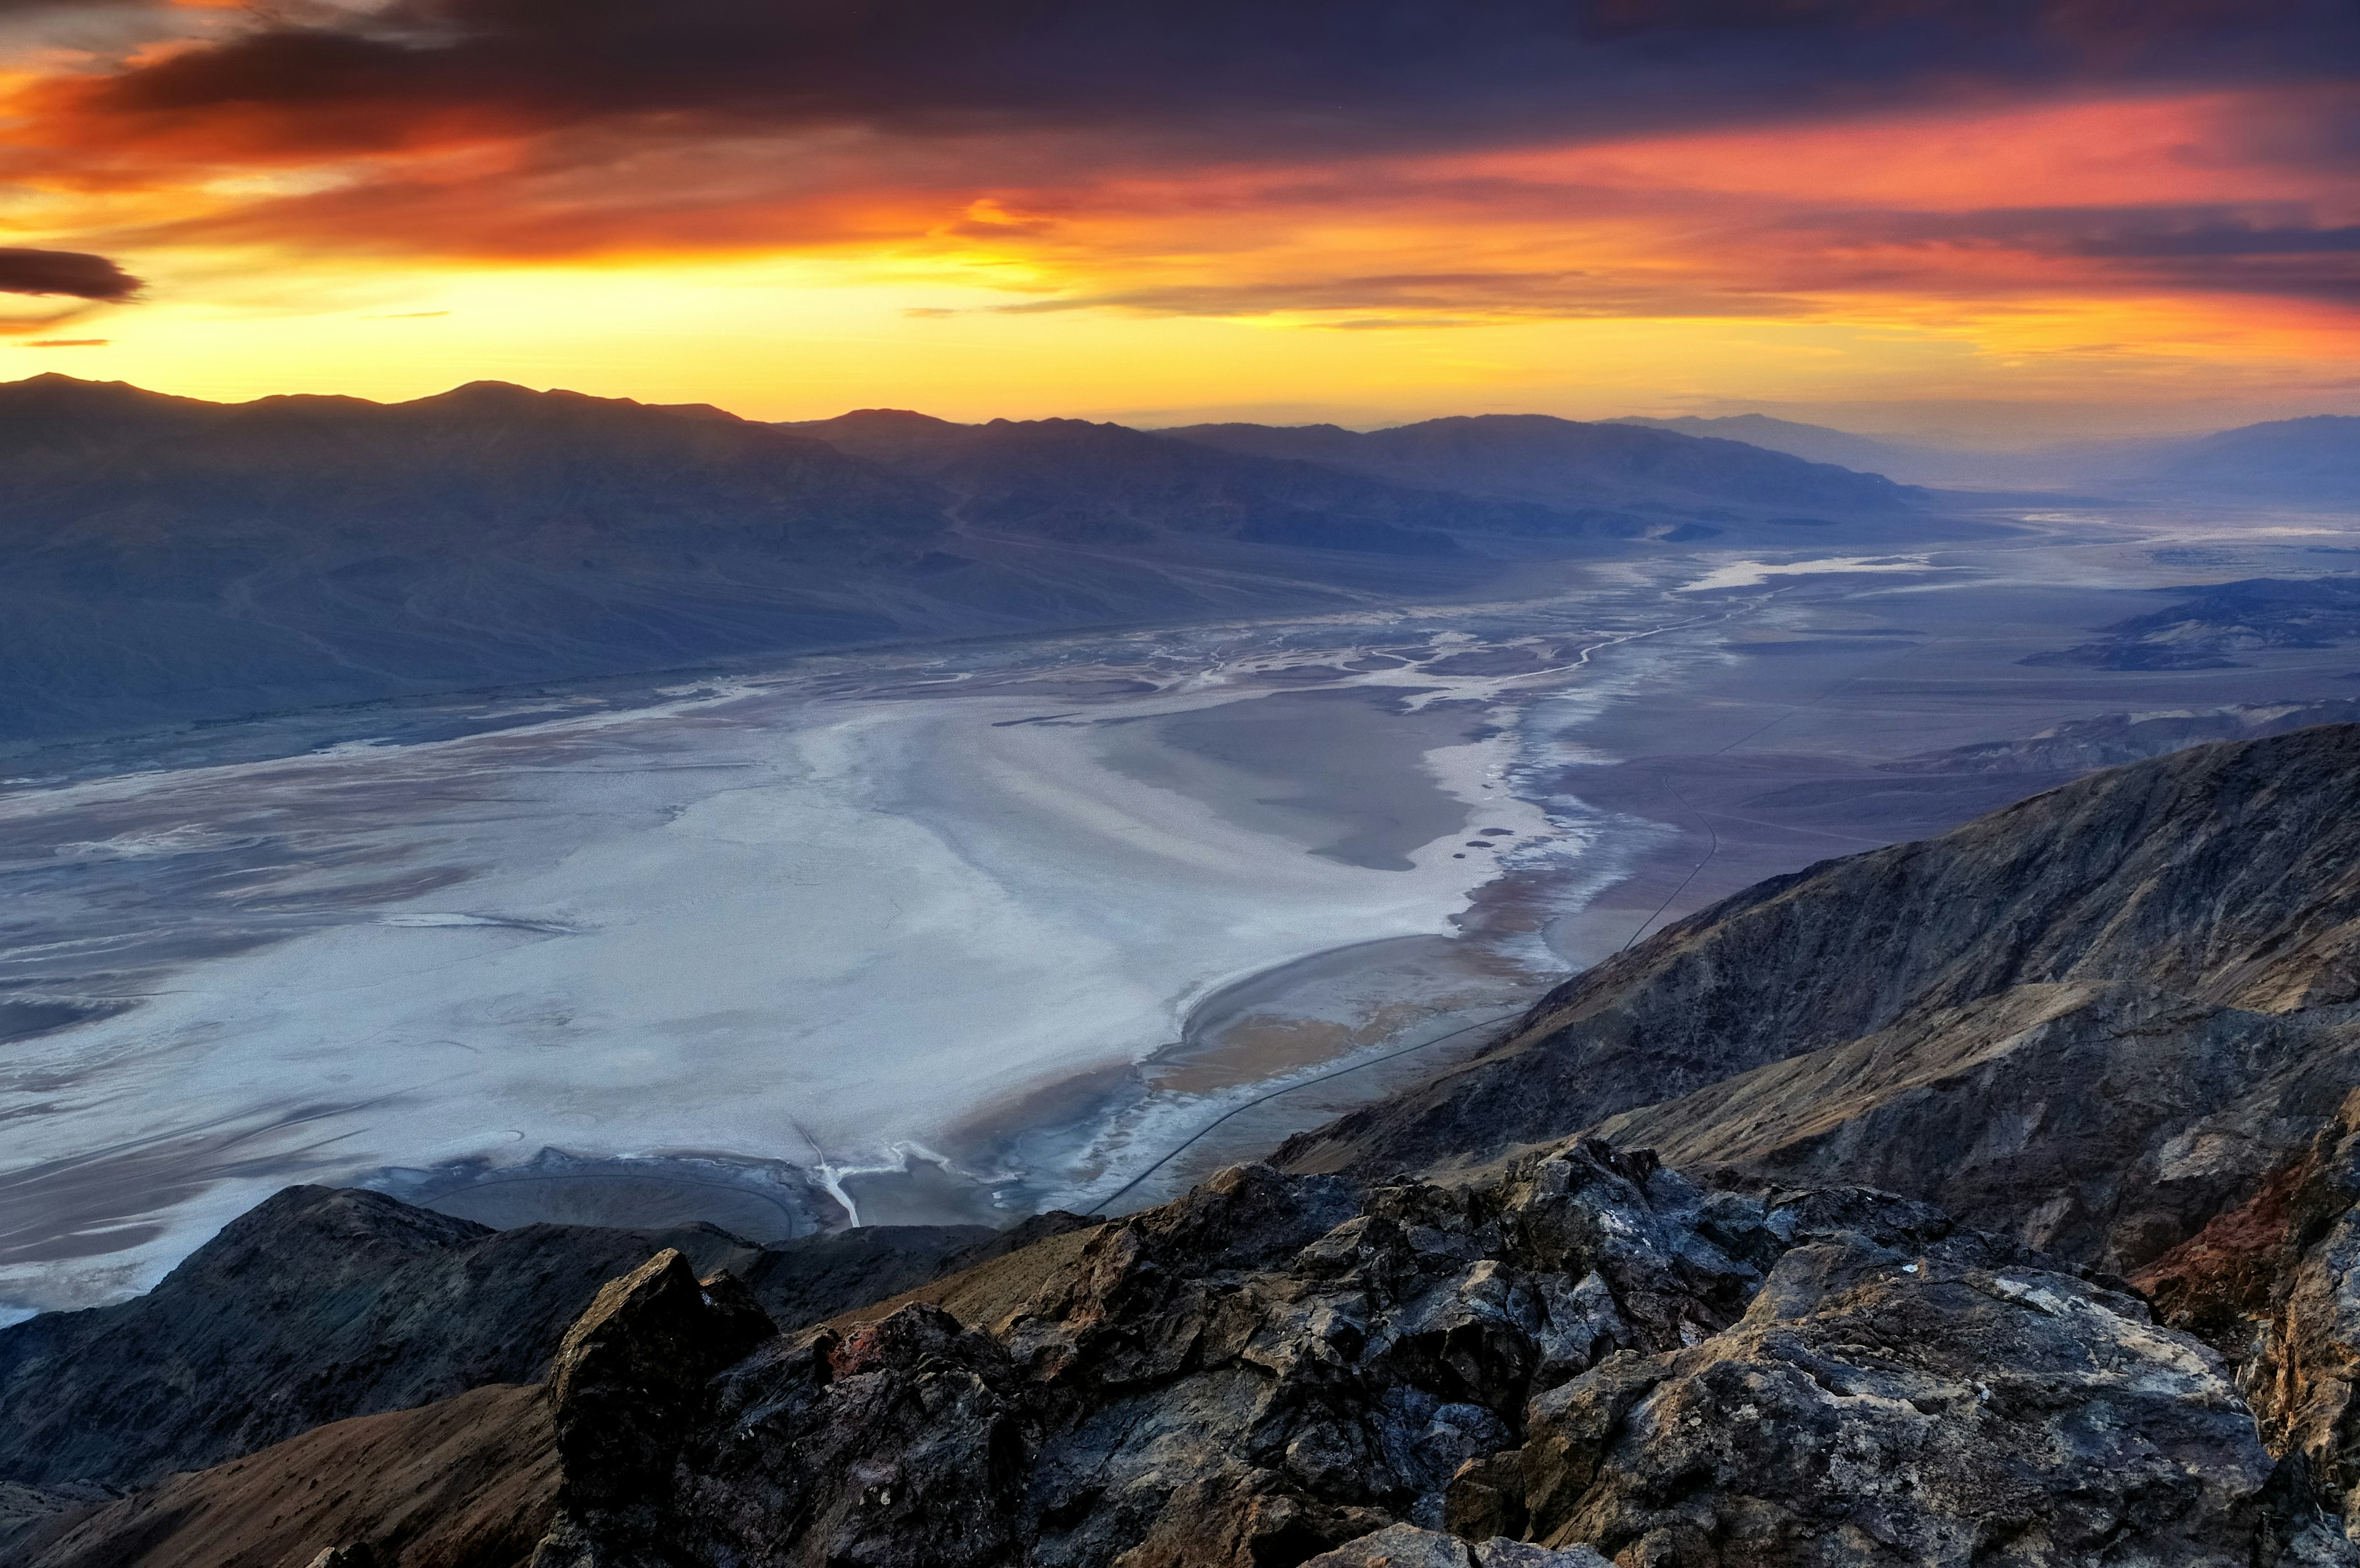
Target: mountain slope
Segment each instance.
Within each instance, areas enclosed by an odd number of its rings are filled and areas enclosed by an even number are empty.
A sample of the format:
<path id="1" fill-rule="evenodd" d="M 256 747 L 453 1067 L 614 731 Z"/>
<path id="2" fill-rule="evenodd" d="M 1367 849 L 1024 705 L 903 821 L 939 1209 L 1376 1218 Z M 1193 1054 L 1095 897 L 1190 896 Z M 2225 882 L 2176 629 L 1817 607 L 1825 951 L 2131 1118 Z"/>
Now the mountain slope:
<path id="1" fill-rule="evenodd" d="M 1720 417 L 1684 416 L 1667 419 L 1626 417 L 1606 421 L 1674 432 L 1695 437 L 1733 441 L 1814 462 L 1890 477 L 1895 469 L 1907 470 L 1930 459 L 1939 462 L 1956 455 L 1821 426 L 1752 413 Z"/>
<path id="2" fill-rule="evenodd" d="M 1278 1157 L 1290 1169 L 1367 1171 L 1464 1165 L 1589 1127 L 1656 1147 L 1675 1161 L 1786 1181 L 1862 1181 L 1943 1202 L 1965 1219 L 2112 1269 L 2136 1267 L 2200 1227 L 2328 1115 L 2360 1069 L 2360 1030 L 2347 1015 L 2360 982 L 2360 725 L 2329 725 L 2250 742 L 2209 746 L 2081 779 L 1930 840 L 1837 860 L 1765 883 L 1691 917 L 1557 989 L 1484 1053 L 1419 1088 L 1290 1141 Z"/>
<path id="3" fill-rule="evenodd" d="M 663 408 L 483 383 L 401 405 L 298 396 L 226 406 L 43 376 L 0 390 L 0 739 L 111 729 L 513 682 L 672 670 L 728 658 L 891 640 L 1291 611 L 1487 583 L 1505 568 L 1442 530 L 1579 534 L 1539 508 L 1426 493 L 1298 464 L 1227 458 L 1109 426 L 993 427 L 958 475 L 878 463 L 820 441 L 701 407 Z"/>
<path id="4" fill-rule="evenodd" d="M 561 1473 L 546 1397 L 538 1386 L 493 1385 L 421 1408 L 355 1418 L 312 1430 L 251 1457 L 169 1479 L 151 1489 L 78 1515 L 62 1516 L 21 1547 L 47 1568 L 185 1568 L 316 1563 L 322 1547 L 365 1539 L 369 1555 L 331 1558 L 329 1568 L 373 1568 L 381 1563 L 441 1568 L 522 1568 L 552 1520 Z"/>
<path id="5" fill-rule="evenodd" d="M 1161 432 L 1169 437 L 1240 452 L 1300 459 L 1392 480 L 1572 509 L 1590 508 L 1787 527 L 1906 518 L 1924 497 L 1885 479 L 1743 444 L 1618 423 L 1584 423 L 1535 415 L 1487 415 L 1442 419 L 1362 434 L 1330 426 L 1284 428 L 1238 424 L 1187 427 Z"/>
<path id="6" fill-rule="evenodd" d="M 2360 503 L 2360 416 L 2322 415 L 2256 424 L 2166 446 L 2144 464 L 2137 477 L 2151 486 L 2214 496 L 2346 506 Z"/>
<path id="7" fill-rule="evenodd" d="M 659 668 L 738 651 L 890 637 L 902 622 L 868 586 L 920 575 L 946 529 L 934 497 L 829 449 L 706 409 L 668 409 L 486 384 L 386 408 L 348 398 L 280 397 L 226 407 L 43 376 L 0 388 L 0 735 L 96 729 L 545 677 Z"/>
<path id="8" fill-rule="evenodd" d="M 1107 424 L 1071 419 L 1001 420 L 967 427 L 894 410 L 869 410 L 825 420 L 781 426 L 941 487 L 954 496 L 954 513 L 967 525 L 1076 542 L 1142 544 L 1164 530 L 1263 543 L 1424 556 L 1460 554 L 1459 535 L 1561 538 L 1632 536 L 1644 531 L 1638 519 L 1598 514 L 1574 515 L 1533 502 L 1488 499 L 1443 487 L 1414 488 L 1415 477 L 1388 484 L 1339 467 L 1285 455 L 1240 452 Z"/>
<path id="9" fill-rule="evenodd" d="M 0 1481 L 42 1488 L 117 1488 L 245 1454 L 327 1421 L 411 1408 L 488 1384 L 530 1382 L 542 1376 L 565 1328 L 607 1279 L 671 1247 L 705 1269 L 728 1268 L 778 1324 L 795 1327 L 902 1290 L 1079 1223 L 1068 1215 L 1043 1215 L 1007 1234 L 970 1225 L 865 1228 L 761 1248 L 708 1225 L 650 1231 L 546 1224 L 498 1231 L 368 1192 L 294 1187 L 233 1222 L 144 1296 L 104 1308 L 40 1315 L 0 1331 Z"/>

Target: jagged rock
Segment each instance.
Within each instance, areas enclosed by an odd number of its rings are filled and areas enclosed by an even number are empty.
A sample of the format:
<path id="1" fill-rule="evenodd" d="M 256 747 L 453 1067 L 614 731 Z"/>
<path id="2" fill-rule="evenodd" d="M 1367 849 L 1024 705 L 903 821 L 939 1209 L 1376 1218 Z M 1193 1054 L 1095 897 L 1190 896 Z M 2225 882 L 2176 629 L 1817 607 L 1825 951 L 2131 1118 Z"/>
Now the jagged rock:
<path id="1" fill-rule="evenodd" d="M 176 1469 L 201 1469 L 335 1420 L 426 1404 L 475 1387 L 539 1380 L 565 1328 L 603 1283 L 671 1241 L 726 1256 L 746 1245 L 708 1226 L 697 1236 L 547 1225 L 499 1232 L 367 1192 L 295 1186 L 233 1222 L 146 1296 L 111 1307 L 41 1315 L 0 1332 L 0 1476 L 42 1486 L 79 1481 L 121 1488 Z"/>
<path id="2" fill-rule="evenodd" d="M 606 1281 L 672 1246 L 703 1272 L 726 1268 L 780 1324 L 797 1327 L 1087 1223 L 1055 1213 L 1000 1234 L 978 1226 L 874 1227 L 761 1248 L 708 1225 L 652 1231 L 542 1224 L 497 1232 L 372 1192 L 294 1186 L 234 1221 L 147 1295 L 112 1307 L 42 1315 L 0 1331 L 0 1479 L 65 1497 L 78 1486 L 115 1492 L 177 1470 L 201 1470 L 338 1419 L 425 1405 L 476 1387 L 541 1379 L 564 1332 Z M 0 1496 L 0 1541 L 11 1512 Z"/>
<path id="3" fill-rule="evenodd" d="M 386 1551 L 420 1536 L 423 1496 L 444 1519 L 542 1509 L 537 1568 L 1287 1568 L 1314 1560 L 1560 1568 L 1600 1559 L 1677 1568 L 1968 1561 L 2064 1568 L 2101 1558 L 2148 1563 L 2360 1564 L 2309 1491 L 2267 1451 L 2221 1357 L 2101 1276 L 1950 1222 L 1925 1203 L 1864 1190 L 1709 1190 L 1639 1154 L 1585 1138 L 1521 1157 L 1464 1187 L 1232 1170 L 1175 1203 L 1040 1244 L 1043 1259 L 1000 1258 L 976 1273 L 1032 1281 L 1029 1298 L 949 1289 L 971 1318 L 921 1301 L 870 1320 L 771 1335 L 744 1292 L 667 1253 L 606 1286 L 567 1334 L 545 1395 L 526 1394 L 546 1433 L 421 1475 L 415 1455 L 368 1446 L 355 1501 L 279 1523 L 262 1508 L 323 1455 L 357 1453 L 330 1428 L 108 1508 L 37 1565 L 86 1568 L 195 1541 L 172 1523 L 191 1499 L 206 1540 L 293 1530 Z M 444 1422 L 483 1391 L 378 1422 Z M 450 1557 L 473 1568 L 510 1568 L 516 1558 Z"/>
<path id="4" fill-rule="evenodd" d="M 2271 1450 L 2286 1462 L 2289 1486 L 2350 1519 L 2360 1519 L 2360 1091 L 2355 1091 L 2302 1155 L 2281 1169 L 2248 1203 L 2223 1216 L 2137 1277 L 2165 1321 L 2202 1335 L 2240 1363 L 2238 1380 Z"/>
<path id="5" fill-rule="evenodd" d="M 916 1305 L 846 1333 L 824 1329 L 774 1343 L 729 1372 L 716 1388 L 713 1419 L 683 1455 L 676 1530 L 692 1561 L 723 1561 L 768 1550 L 780 1563 L 935 1563 L 946 1568 L 982 1568 L 1010 1560 L 1021 1503 L 1027 1411 L 1001 1347 L 937 1308 Z"/>
<path id="6" fill-rule="evenodd" d="M 704 1412 L 709 1379 L 775 1334 L 775 1328 L 743 1285 L 724 1273 L 701 1282 L 680 1252 L 669 1248 L 628 1275 L 608 1282 L 567 1333 L 558 1351 L 548 1384 L 556 1443 L 563 1464 L 560 1523 L 534 1559 L 540 1564 L 604 1561 L 598 1554 L 563 1549 L 578 1536 L 639 1543 L 649 1533 L 650 1516 L 669 1505 L 672 1466 L 692 1425 Z"/>
<path id="7" fill-rule="evenodd" d="M 2042 1268 L 1972 1234 L 1904 1251 L 1853 1234 L 1786 1253 L 1742 1322 L 1686 1350 L 1648 1357 L 1627 1355 L 1534 1401 L 1524 1467 L 1531 1532 L 1539 1539 L 1590 1541 L 1607 1552 L 1701 1568 L 1846 1561 L 2089 1563 L 2135 1539 L 2135 1561 L 2162 1564 L 2243 1561 L 2253 1551 L 2272 1464 L 2219 1357 L 2188 1337 L 2156 1328 L 2136 1299 Z"/>
<path id="8" fill-rule="evenodd" d="M 1022 1305 L 974 1323 L 918 1302 L 879 1321 L 776 1339 L 720 1375 L 678 1456 L 666 1505 L 638 1527 L 685 1563 L 1065 1568 L 1260 1568 L 1384 1561 L 1497 1568 L 1582 1561 L 1590 1545 L 1635 1563 L 1716 1565 L 1994 1559 L 2065 1568 L 2103 1549 L 2154 1564 L 2277 1558 L 2321 1521 L 2304 1500 L 2275 1501 L 2273 1465 L 2220 1356 L 2104 1279 L 2000 1237 L 1958 1229 L 1928 1204 L 1860 1189 L 1755 1193 L 1704 1189 L 1642 1155 L 1577 1138 L 1461 1189 L 1233 1170 L 1182 1200 L 1093 1232 Z M 628 1541 L 585 1513 L 563 1561 L 628 1561 Z"/>
<path id="9" fill-rule="evenodd" d="M 2360 726 L 2334 724 L 2246 742 L 2206 746 L 2069 783 L 1925 843 L 1895 845 L 1768 880 L 1676 924 L 1559 987 L 1485 1052 L 1413 1090 L 1289 1141 L 1273 1163 L 1302 1171 L 1459 1171 L 1524 1146 L 1590 1129 L 1686 1169 L 1792 1186 L 1865 1184 L 1927 1198 L 1968 1223 L 2117 1271 L 2143 1266 L 2252 1192 L 2360 1079 Z"/>

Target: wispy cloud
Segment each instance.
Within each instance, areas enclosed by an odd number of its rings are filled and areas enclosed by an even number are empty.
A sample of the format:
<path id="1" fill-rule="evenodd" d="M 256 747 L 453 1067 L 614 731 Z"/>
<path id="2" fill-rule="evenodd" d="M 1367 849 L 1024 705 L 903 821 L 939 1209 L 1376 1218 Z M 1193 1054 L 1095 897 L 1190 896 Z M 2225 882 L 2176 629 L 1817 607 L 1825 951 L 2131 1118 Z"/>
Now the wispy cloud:
<path id="1" fill-rule="evenodd" d="M 627 268 L 748 257 L 814 258 L 901 299 L 910 318 L 1052 321 L 1083 313 L 1371 332 L 1635 320 L 1817 325 L 1937 336 L 1992 363 L 2040 345 L 2115 369 L 2149 326 L 2178 343 L 2267 336 L 2276 351 L 2329 358 L 2350 346 L 2319 322 L 2360 323 L 2360 10 L 2345 0 L 292 0 L 275 6 L 108 8 L 157 20 L 144 45 L 41 56 L 0 84 L 0 171 L 60 255 L 201 257 L 158 277 L 234 278 L 244 300 L 329 267 Z"/>

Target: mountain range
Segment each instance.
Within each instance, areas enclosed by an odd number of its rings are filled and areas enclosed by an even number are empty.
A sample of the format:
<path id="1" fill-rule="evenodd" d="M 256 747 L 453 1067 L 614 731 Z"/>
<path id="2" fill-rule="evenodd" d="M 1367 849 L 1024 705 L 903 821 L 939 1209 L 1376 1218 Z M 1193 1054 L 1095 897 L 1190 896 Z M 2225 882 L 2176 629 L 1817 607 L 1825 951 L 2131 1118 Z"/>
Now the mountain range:
<path id="1" fill-rule="evenodd" d="M 1391 595 L 1475 591 L 1537 555 L 1642 551 L 1705 538 L 1901 543 L 1975 532 L 1891 483 L 1743 446 L 1544 419 L 1445 420 L 1366 437 L 1292 432 L 1161 434 L 1066 419 L 965 425 L 884 410 L 779 427 L 699 406 L 655 406 L 485 383 L 395 406 L 346 397 L 279 397 L 226 406 L 47 375 L 0 390 L 0 739 L 90 733 L 415 693 L 694 667 L 722 659 L 886 642 L 1314 609 Z"/>
<path id="2" fill-rule="evenodd" d="M 1227 424 L 1151 431 L 1065 419 L 965 425 L 892 409 L 770 426 L 699 405 L 659 406 L 483 383 L 399 405 L 333 397 L 274 397 L 230 406 L 46 375 L 0 388 L 0 742 L 94 734 L 455 690 L 694 669 L 721 661 L 892 642 L 1315 610 L 1391 596 L 1480 592 L 1538 556 L 1640 554 L 1692 545 L 1894 549 L 1989 533 L 1993 526 L 1948 515 L 1939 495 L 1846 466 L 1909 456 L 1891 444 L 1766 418 L 1586 423 L 1524 414 L 1441 419 L 1381 430 Z M 2322 416 L 2147 449 L 2121 482 L 2157 495 L 2350 503 L 2358 420 Z"/>
<path id="3" fill-rule="evenodd" d="M 1314 463 L 1411 485 L 1579 509 L 1607 506 L 1679 517 L 1728 517 L 1732 506 L 1775 514 L 1768 521 L 1822 527 L 1833 517 L 1893 514 L 1926 499 L 1924 493 L 1819 461 L 1801 465 L 1757 445 L 1601 423 L 1581 423 L 1536 415 L 1487 415 L 1437 419 L 1362 433 L 1330 425 L 1283 428 L 1244 424 L 1199 425 L 1163 430 L 1166 437 L 1240 453 Z"/>
<path id="4" fill-rule="evenodd" d="M 2360 501 L 2360 417 L 2323 415 L 2261 423 L 2196 437 L 2081 441 L 2016 450 L 1984 450 L 1866 435 L 1753 413 L 1721 417 L 1630 418 L 1612 422 L 1704 438 L 1723 439 L 1928 485 L 1972 488 L 2082 488 L 2160 501 L 2181 499 L 2348 507 Z"/>
<path id="5" fill-rule="evenodd" d="M 1937 838 L 1832 860 L 1744 890 L 1568 981 L 1472 1058 L 1158 1207 L 1113 1220 L 1049 1214 L 1011 1235 L 880 1230 L 763 1249 L 701 1225 L 662 1234 L 542 1226 L 496 1234 L 376 1194 L 291 1188 L 233 1225 L 145 1299 L 0 1330 L 0 1548 L 35 1568 L 154 1563 L 496 1568 L 620 1564 L 1109 1568 L 1803 1568 L 1803 1564 L 2360 1564 L 2344 1521 L 2360 1519 L 2360 1330 L 2350 1260 L 2360 1254 L 2360 724 L 2333 724 L 2185 748 L 2074 780 Z"/>
<path id="6" fill-rule="evenodd" d="M 1951 477 L 1972 471 L 1972 456 L 1950 448 L 1868 435 L 1756 413 L 1726 416 L 1625 417 L 1610 422 L 1702 438 L 1727 440 L 1868 473 L 1915 475 L 1929 471 Z"/>
<path id="7" fill-rule="evenodd" d="M 2137 476 L 2150 484 L 2207 494 L 2350 506 L 2360 495 L 2360 417 L 2322 415 L 2255 425 L 2173 444 L 2158 453 Z"/>

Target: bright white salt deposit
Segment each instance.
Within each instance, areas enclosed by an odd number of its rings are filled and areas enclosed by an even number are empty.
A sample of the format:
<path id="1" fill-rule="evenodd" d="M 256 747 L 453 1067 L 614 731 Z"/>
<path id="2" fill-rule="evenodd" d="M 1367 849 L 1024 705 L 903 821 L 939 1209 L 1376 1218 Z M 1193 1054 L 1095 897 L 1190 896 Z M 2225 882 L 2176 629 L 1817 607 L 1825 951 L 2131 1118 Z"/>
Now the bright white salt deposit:
<path id="1" fill-rule="evenodd" d="M 760 690 L 422 746 L 346 747 L 286 761 L 121 779 L 0 800 L 0 824 L 82 855 L 162 857 L 214 844 L 267 844 L 249 882 L 232 878 L 202 910 L 305 908 L 299 935 L 182 966 L 137 1007 L 16 1043 L 0 1114 L 13 1113 L 7 1165 L 17 1170 L 243 1135 L 239 1157 L 155 1215 L 160 1233 L 126 1250 L 0 1268 L 0 1298 L 59 1303 L 143 1286 L 218 1225 L 307 1168 L 314 1181 L 484 1156 L 523 1159 L 547 1145 L 596 1156 L 704 1149 L 843 1171 L 892 1162 L 985 1106 L 1173 1040 L 1191 1001 L 1241 976 L 1341 944 L 1442 931 L 1491 867 L 1451 856 L 1457 833 L 1415 854 L 1411 871 L 1365 870 L 1240 826 L 1208 801 L 1144 783 L 1101 762 L 1107 733 L 1086 723 L 1007 723 L 1075 708 L 1074 701 L 946 692 L 943 697 L 832 700 Z M 1547 824 L 1501 788 L 1509 746 L 1493 740 L 1435 753 L 1432 778 L 1524 835 Z M 1094 720 L 1255 698 L 1215 676 L 1151 696 L 1087 704 Z"/>
<path id="2" fill-rule="evenodd" d="M 1921 572 L 1939 569 L 1929 566 L 1929 557 L 1918 555 L 1865 557 L 1845 556 L 1778 562 L 1748 560 L 1727 562 L 1681 585 L 1677 592 L 1697 593 L 1713 590 L 1760 586 L 1778 576 L 1896 572 Z"/>

